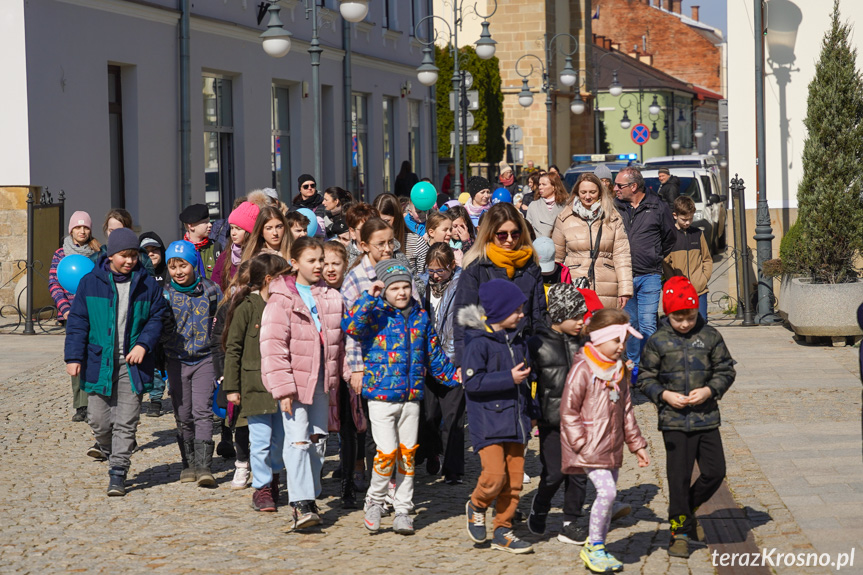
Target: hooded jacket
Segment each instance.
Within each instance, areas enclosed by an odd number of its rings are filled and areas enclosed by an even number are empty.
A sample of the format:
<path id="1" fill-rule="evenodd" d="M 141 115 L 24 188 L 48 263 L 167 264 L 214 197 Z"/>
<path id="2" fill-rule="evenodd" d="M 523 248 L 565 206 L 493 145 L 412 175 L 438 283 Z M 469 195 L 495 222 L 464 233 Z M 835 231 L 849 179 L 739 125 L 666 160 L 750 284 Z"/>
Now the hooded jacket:
<path id="1" fill-rule="evenodd" d="M 458 312 L 458 322 L 464 329 L 466 346 L 462 368 L 471 441 L 475 452 L 489 445 L 510 442 L 526 444 L 530 440 L 531 420 L 540 417 L 538 404 L 531 396 L 531 388 L 529 378 L 516 386 L 511 373 L 512 368 L 523 362 L 529 367 L 531 363 L 527 345 L 522 335 L 527 322 L 524 318 L 514 331 L 492 331 L 485 320 L 485 310 L 479 305 L 469 305 Z"/>
<path id="2" fill-rule="evenodd" d="M 675 243 L 670 254 L 663 261 L 664 277 L 669 278 L 675 276 L 685 276 L 690 280 L 697 293 L 701 295 L 708 292 L 708 284 L 712 272 L 713 262 L 711 254 L 702 230 L 691 226 L 687 230 L 675 229 Z"/>
<path id="3" fill-rule="evenodd" d="M 184 293 L 174 288 L 170 281 L 163 291 L 168 307 L 165 317 L 165 327 L 162 340 L 165 354 L 168 358 L 193 363 L 211 356 L 212 352 L 211 339 L 218 305 L 222 297 L 221 289 L 209 279 L 202 277 L 192 292 Z"/>
<path id="4" fill-rule="evenodd" d="M 695 327 L 686 334 L 681 334 L 672 328 L 667 318 L 663 318 L 658 329 L 646 342 L 639 367 L 638 386 L 647 397 L 658 406 L 659 417 L 658 430 L 701 431 L 719 428 L 721 422 L 718 402 L 731 386 L 736 376 L 733 361 L 721 335 L 716 329 L 706 324 L 699 314 Z M 663 391 L 670 390 L 687 396 L 690 391 L 707 386 L 711 391 L 711 397 L 701 404 L 679 410 L 672 407 L 661 398 Z"/>
<path id="5" fill-rule="evenodd" d="M 647 192 L 637 208 L 633 209 L 630 203 L 615 199 L 615 206 L 621 215 L 630 246 L 631 263 L 633 277 L 651 274 L 661 274 L 663 260 L 671 252 L 676 239 L 674 222 L 669 208 L 655 193 Z"/>
<path id="6" fill-rule="evenodd" d="M 104 269 L 106 257 L 102 256 L 93 271 L 81 279 L 67 322 L 64 355 L 65 363 L 80 363 L 80 384 L 83 391 L 110 397 L 113 390 L 117 316 L 116 310 L 118 295 L 112 274 Z M 122 349 L 130 351 L 137 345 L 141 345 L 147 352 L 139 365 L 127 365 L 132 390 L 139 394 L 152 390 L 155 362 L 154 351 L 157 347 L 162 329 L 162 318 L 167 306 L 161 289 L 150 275 L 146 273 L 139 262 L 132 270 L 129 292 L 129 305 Z"/>
<path id="7" fill-rule="evenodd" d="M 262 382 L 275 399 L 291 397 L 307 405 L 312 403 L 323 364 L 323 391 L 327 393 L 338 387 L 341 376 L 348 380 L 350 376 L 345 357 L 345 340 L 340 328 L 344 307 L 344 301 L 339 291 L 329 287 L 322 281 L 310 287 L 316 304 L 321 327 L 319 332 L 311 313 L 298 291 L 295 276 L 286 276 L 283 280 L 271 281 L 268 301 L 262 315 L 260 339 Z"/>
<path id="8" fill-rule="evenodd" d="M 532 335 L 540 325 L 548 325 L 547 316 L 547 304 L 541 270 L 532 258 L 524 267 L 516 270 L 513 279 L 508 277 L 505 269 L 496 265 L 487 258 L 479 258 L 463 269 L 460 278 L 455 297 L 455 313 L 458 318 L 460 310 L 466 306 L 479 304 L 479 286 L 495 278 L 506 279 L 516 284 L 527 298 L 523 311 L 526 319 L 526 333 Z M 466 344 L 464 324 L 459 320 L 454 326 L 455 365 L 461 366 L 464 360 L 463 353 Z"/>
<path id="9" fill-rule="evenodd" d="M 564 474 L 585 473 L 584 468 L 618 469 L 622 466 L 624 442 L 632 453 L 648 445 L 638 426 L 632 406 L 630 391 L 626 374 L 619 385 L 619 397 L 617 401 L 611 401 L 605 382 L 596 379 L 582 351 L 575 357 L 575 363 L 568 376 L 560 406 L 561 450 L 562 470 Z"/>
<path id="10" fill-rule="evenodd" d="M 527 341 L 532 365 L 531 378 L 537 382 L 536 397 L 539 404 L 541 415 L 538 421 L 540 426 L 558 429 L 560 425 L 560 405 L 567 377 L 576 355 L 583 345 L 580 338 L 565 334 L 541 325 L 536 334 Z"/>
<path id="11" fill-rule="evenodd" d="M 171 280 L 167 268 L 167 263 L 165 260 L 165 246 L 160 236 L 153 232 L 145 232 L 140 235 L 139 242 L 142 242 L 146 239 L 152 239 L 158 242 L 158 248 L 161 254 L 161 263 L 157 266 L 153 266 L 153 276 L 159 285 L 163 287 Z M 141 256 L 151 262 L 145 250 L 141 250 Z"/>
<path id="12" fill-rule="evenodd" d="M 399 403 L 422 400 L 426 371 L 446 387 L 456 387 L 455 369 L 442 350 L 437 334 L 426 311 L 414 300 L 407 316 L 380 297 L 374 297 L 365 291 L 344 316 L 341 326 L 345 333 L 359 340 L 362 351 L 364 369 L 362 394 L 365 399 Z"/>

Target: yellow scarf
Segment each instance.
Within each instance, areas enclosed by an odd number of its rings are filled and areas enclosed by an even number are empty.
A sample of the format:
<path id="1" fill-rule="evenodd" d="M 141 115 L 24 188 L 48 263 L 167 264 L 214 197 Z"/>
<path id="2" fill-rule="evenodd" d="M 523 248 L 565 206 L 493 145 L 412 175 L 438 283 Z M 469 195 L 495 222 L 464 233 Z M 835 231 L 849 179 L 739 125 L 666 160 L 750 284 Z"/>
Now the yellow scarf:
<path id="1" fill-rule="evenodd" d="M 509 279 L 513 278 L 516 270 L 523 267 L 529 263 L 533 256 L 533 250 L 527 247 L 517 250 L 509 250 L 499 247 L 492 243 L 488 243 L 486 250 L 487 256 L 497 266 L 505 269 Z"/>

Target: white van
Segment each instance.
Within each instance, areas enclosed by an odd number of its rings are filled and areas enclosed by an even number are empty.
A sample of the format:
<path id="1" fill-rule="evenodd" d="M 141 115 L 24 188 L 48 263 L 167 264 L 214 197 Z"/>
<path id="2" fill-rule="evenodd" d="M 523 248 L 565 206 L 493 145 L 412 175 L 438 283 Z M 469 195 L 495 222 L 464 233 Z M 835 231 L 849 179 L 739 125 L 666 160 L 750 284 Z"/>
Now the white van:
<path id="1" fill-rule="evenodd" d="M 692 198 L 696 206 L 696 212 L 692 224 L 703 231 L 712 255 L 722 252 L 726 246 L 726 223 L 727 215 L 726 202 L 727 198 L 720 194 L 719 180 L 718 175 L 708 168 L 693 168 L 669 167 L 670 176 L 675 176 L 680 180 L 679 189 L 680 195 Z M 645 181 L 645 188 L 647 192 L 658 193 L 661 185 L 658 176 L 658 167 L 645 165 L 642 174 Z"/>

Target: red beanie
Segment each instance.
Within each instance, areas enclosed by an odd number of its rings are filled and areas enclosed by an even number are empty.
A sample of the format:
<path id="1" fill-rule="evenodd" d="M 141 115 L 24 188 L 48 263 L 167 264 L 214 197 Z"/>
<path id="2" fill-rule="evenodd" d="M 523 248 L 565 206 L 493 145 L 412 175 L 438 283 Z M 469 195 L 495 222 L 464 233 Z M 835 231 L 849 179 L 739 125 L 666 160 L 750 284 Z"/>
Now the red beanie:
<path id="1" fill-rule="evenodd" d="M 260 208 L 255 204 L 245 201 L 229 214 L 228 223 L 239 227 L 249 233 L 252 233 Z"/>
<path id="2" fill-rule="evenodd" d="M 677 311 L 699 308 L 698 295 L 690 281 L 684 276 L 674 276 L 667 281 L 662 289 L 662 300 L 664 313 L 667 315 Z"/>
<path id="3" fill-rule="evenodd" d="M 590 289 L 580 288 L 578 290 L 584 298 L 588 310 L 584 317 L 584 321 L 587 322 L 595 312 L 604 307 L 595 291 Z"/>

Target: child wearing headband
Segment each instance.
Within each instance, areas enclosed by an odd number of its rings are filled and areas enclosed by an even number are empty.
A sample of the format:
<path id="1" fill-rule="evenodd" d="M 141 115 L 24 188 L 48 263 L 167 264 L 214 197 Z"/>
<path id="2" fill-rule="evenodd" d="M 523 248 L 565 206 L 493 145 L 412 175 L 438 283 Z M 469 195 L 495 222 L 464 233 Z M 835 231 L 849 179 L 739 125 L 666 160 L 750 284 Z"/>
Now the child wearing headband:
<path id="1" fill-rule="evenodd" d="M 596 489 L 597 495 L 591 510 L 588 538 L 579 555 L 586 567 L 593 572 L 609 572 L 622 570 L 623 564 L 605 550 L 605 541 L 613 512 L 618 472 L 622 464 L 624 442 L 637 457 L 639 467 L 646 467 L 650 460 L 646 449 L 647 443 L 640 432 L 631 403 L 626 368 L 621 358 L 629 335 L 641 339 L 642 335 L 630 326 L 628 313 L 617 309 L 601 309 L 594 314 L 583 330 L 589 340 L 575 358 L 574 364 L 567 378 L 560 407 L 562 473 L 585 473 Z"/>

